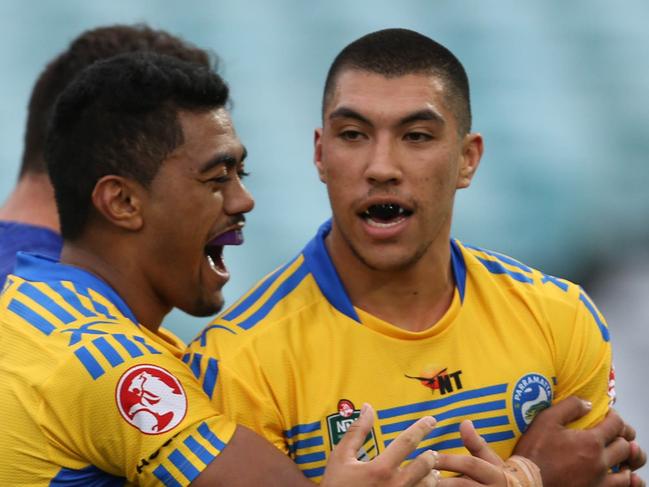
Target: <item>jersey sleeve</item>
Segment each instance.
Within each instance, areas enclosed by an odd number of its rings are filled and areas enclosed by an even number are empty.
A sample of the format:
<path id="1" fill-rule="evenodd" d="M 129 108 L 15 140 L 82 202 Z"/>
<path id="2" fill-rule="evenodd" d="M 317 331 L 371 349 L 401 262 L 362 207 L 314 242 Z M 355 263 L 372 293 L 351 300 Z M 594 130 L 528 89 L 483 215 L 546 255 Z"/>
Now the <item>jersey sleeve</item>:
<path id="1" fill-rule="evenodd" d="M 577 288 L 579 293 L 572 327 L 566 326 L 555 327 L 559 354 L 557 362 L 557 377 L 556 400 L 559 401 L 573 395 L 592 402 L 593 408 L 591 412 L 571 425 L 581 429 L 591 427 L 598 423 L 605 417 L 614 396 L 614 391 L 608 387 L 613 368 L 610 335 L 605 319 L 582 288 Z"/>
<path id="2" fill-rule="evenodd" d="M 186 365 L 159 345 L 148 344 L 142 337 L 103 335 L 101 339 L 78 347 L 70 358 L 61 365 L 43 385 L 39 395 L 43 398 L 38 413 L 39 422 L 49 442 L 50 455 L 58 464 L 73 468 L 89 463 L 110 474 L 125 478 L 134 484 L 144 486 L 175 485 L 186 486 L 226 447 L 237 425 L 217 413 Z"/>
<path id="3" fill-rule="evenodd" d="M 284 430 L 279 409 L 259 359 L 247 337 L 236 334 L 224 326 L 211 325 L 198 338 L 190 344 L 184 359 L 188 363 L 212 401 L 215 408 L 231 420 L 251 429 L 285 453 L 289 453 L 283 433 Z"/>

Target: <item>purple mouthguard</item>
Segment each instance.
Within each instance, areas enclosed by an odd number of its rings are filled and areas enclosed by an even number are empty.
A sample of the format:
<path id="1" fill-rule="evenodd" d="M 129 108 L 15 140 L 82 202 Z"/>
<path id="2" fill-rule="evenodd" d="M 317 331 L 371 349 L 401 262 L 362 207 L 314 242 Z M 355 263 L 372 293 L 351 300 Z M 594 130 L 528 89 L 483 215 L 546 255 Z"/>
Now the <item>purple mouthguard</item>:
<path id="1" fill-rule="evenodd" d="M 243 234 L 241 230 L 231 230 L 220 235 L 214 239 L 208 244 L 211 246 L 238 245 L 240 245 L 244 242 Z"/>

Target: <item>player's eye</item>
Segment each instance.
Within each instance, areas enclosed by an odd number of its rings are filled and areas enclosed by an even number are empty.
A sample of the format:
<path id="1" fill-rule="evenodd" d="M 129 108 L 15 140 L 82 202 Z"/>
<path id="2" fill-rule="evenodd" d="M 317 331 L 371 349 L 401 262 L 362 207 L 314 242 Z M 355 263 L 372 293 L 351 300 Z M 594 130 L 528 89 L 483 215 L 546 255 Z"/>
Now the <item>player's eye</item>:
<path id="1" fill-rule="evenodd" d="M 340 131 L 339 137 L 343 139 L 344 140 L 353 141 L 360 140 L 365 135 L 361 132 L 356 130 L 350 130 L 352 129 L 348 130 L 345 130 L 341 132 Z"/>
<path id="2" fill-rule="evenodd" d="M 411 142 L 422 142 L 432 140 L 433 137 L 430 134 L 422 132 L 409 132 L 404 135 L 404 139 Z"/>

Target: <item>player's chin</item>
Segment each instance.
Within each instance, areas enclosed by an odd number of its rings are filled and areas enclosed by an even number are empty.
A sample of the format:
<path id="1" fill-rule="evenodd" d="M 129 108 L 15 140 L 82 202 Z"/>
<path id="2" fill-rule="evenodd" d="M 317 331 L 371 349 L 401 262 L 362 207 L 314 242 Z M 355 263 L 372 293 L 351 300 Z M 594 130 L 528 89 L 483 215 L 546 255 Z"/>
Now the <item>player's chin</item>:
<path id="1" fill-rule="evenodd" d="M 196 317 L 208 317 L 216 315 L 223 307 L 224 303 L 224 299 L 220 290 L 206 296 L 201 296 L 196 299 L 188 306 L 181 309 L 185 312 Z"/>

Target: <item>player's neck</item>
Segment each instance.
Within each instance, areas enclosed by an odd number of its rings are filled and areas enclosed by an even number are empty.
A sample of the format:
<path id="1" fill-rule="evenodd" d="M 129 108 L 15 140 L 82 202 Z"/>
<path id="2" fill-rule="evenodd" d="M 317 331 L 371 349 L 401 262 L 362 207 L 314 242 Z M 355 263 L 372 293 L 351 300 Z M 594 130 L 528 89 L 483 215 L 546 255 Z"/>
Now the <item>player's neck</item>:
<path id="1" fill-rule="evenodd" d="M 164 317 L 171 311 L 171 307 L 162 302 L 155 293 L 140 265 L 141 260 L 134 253 L 128 250 L 138 247 L 133 243 L 106 238 L 106 233 L 91 230 L 85 234 L 91 234 L 75 242 L 65 241 L 61 254 L 61 263 L 75 266 L 92 273 L 111 286 L 125 302 L 140 324 L 154 332 L 158 330 Z"/>
<path id="2" fill-rule="evenodd" d="M 455 283 L 452 271 L 449 241 L 433 243 L 424 256 L 411 266 L 399 270 L 381 271 L 370 268 L 351 253 L 333 251 L 327 239 L 328 248 L 337 271 L 353 305 L 381 319 L 405 330 L 416 332 L 425 330 L 436 324 L 444 315 L 452 303 L 455 287 Z"/>
<path id="3" fill-rule="evenodd" d="M 20 179 L 12 192 L 0 209 L 0 220 L 11 221 L 44 227 L 59 233 L 59 222 L 55 202 L 53 189 L 48 176 L 44 173 L 27 173 Z"/>

